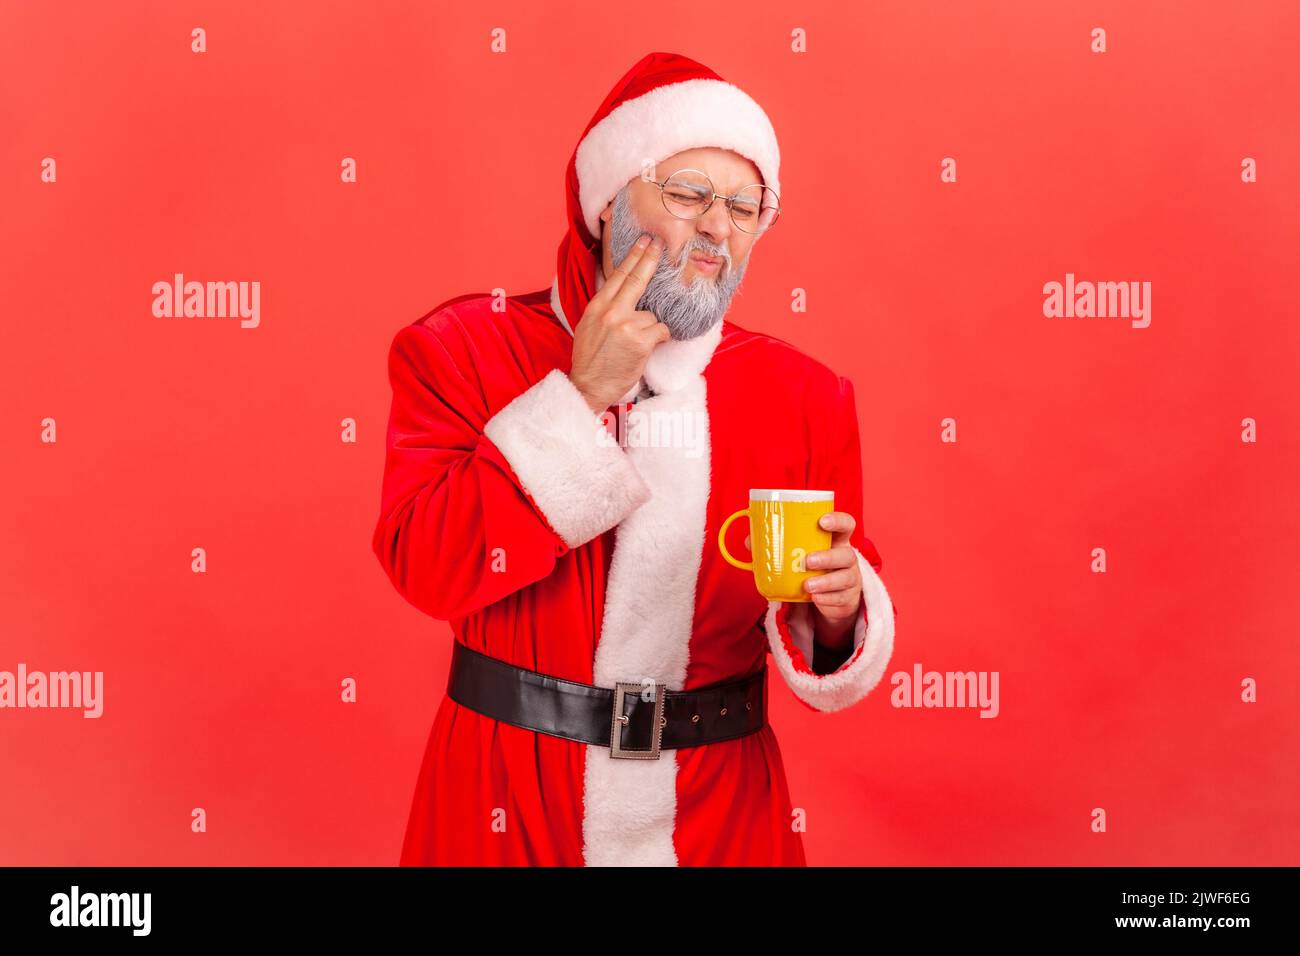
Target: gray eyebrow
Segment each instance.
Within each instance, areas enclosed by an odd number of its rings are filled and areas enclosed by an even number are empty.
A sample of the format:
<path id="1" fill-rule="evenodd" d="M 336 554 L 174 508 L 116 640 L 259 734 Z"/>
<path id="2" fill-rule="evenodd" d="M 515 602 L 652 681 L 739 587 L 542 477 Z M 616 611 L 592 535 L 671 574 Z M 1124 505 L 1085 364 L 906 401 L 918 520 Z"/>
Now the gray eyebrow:
<path id="1" fill-rule="evenodd" d="M 671 179 L 667 182 L 675 188 L 680 188 L 692 191 L 702 196 L 709 192 L 704 187 L 687 181 Z"/>

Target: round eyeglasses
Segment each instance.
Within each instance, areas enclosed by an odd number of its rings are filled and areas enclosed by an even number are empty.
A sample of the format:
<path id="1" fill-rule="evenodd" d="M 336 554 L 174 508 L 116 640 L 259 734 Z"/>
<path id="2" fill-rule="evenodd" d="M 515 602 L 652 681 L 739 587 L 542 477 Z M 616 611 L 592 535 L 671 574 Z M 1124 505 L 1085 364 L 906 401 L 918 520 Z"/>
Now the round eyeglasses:
<path id="1" fill-rule="evenodd" d="M 689 220 L 701 218 L 717 199 L 722 199 L 727 205 L 732 222 L 743 232 L 759 236 L 773 226 L 780 215 L 779 197 L 771 188 L 760 184 L 748 185 L 734 196 L 728 197 L 717 194 L 709 177 L 700 170 L 685 169 L 678 171 L 663 181 L 647 180 L 660 188 L 664 208 L 676 218 Z"/>

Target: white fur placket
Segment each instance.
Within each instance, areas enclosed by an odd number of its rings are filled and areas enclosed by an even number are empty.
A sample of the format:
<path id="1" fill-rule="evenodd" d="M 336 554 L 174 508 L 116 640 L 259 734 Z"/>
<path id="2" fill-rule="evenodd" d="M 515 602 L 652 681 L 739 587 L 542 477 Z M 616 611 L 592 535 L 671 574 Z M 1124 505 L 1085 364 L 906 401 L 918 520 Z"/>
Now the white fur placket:
<path id="1" fill-rule="evenodd" d="M 696 586 L 701 562 L 711 473 L 705 370 L 721 338 L 722 322 L 695 339 L 660 343 L 648 360 L 642 378 L 656 394 L 639 401 L 628 418 L 627 452 L 653 496 L 617 525 L 615 546 L 606 587 L 604 617 L 593 664 L 593 683 L 610 688 L 617 682 L 642 683 L 648 679 L 671 690 L 684 689 L 695 606 Z M 584 858 L 587 865 L 674 866 L 678 863 L 673 842 L 676 807 L 676 762 L 674 750 L 661 750 L 659 760 L 613 759 L 607 746 L 588 746 L 584 786 Z M 572 332 L 553 285 L 552 304 L 558 319 Z"/>

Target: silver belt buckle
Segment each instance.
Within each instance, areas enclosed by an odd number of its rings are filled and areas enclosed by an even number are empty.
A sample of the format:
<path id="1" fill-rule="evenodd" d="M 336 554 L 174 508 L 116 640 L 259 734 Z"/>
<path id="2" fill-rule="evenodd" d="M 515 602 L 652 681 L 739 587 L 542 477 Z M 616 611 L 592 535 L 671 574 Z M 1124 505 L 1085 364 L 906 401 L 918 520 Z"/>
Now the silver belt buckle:
<path id="1" fill-rule="evenodd" d="M 649 750 L 635 749 L 628 749 L 621 746 L 621 732 L 630 722 L 630 718 L 623 713 L 623 707 L 626 696 L 630 694 L 639 695 L 643 689 L 643 684 L 624 682 L 615 684 L 612 719 L 610 753 L 612 758 L 635 759 L 659 759 L 662 731 L 665 721 L 663 717 L 664 702 L 663 695 L 665 687 L 657 681 L 654 685 L 654 710 L 651 733 L 651 746 Z"/>

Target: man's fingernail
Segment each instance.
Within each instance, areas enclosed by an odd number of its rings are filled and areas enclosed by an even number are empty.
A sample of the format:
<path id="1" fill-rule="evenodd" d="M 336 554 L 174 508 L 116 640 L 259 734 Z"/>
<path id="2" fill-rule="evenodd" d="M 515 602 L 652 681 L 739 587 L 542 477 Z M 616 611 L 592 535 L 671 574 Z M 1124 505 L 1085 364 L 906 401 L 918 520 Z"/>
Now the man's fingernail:
<path id="1" fill-rule="evenodd" d="M 820 519 L 820 523 L 823 528 L 829 528 L 831 524 L 831 518 L 828 516 L 824 516 Z"/>
<path id="2" fill-rule="evenodd" d="M 637 245 L 639 248 L 643 248 L 648 245 L 651 237 L 647 234 L 642 234 L 637 241 Z"/>

